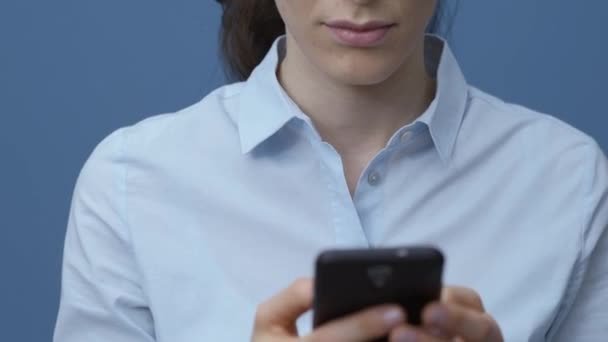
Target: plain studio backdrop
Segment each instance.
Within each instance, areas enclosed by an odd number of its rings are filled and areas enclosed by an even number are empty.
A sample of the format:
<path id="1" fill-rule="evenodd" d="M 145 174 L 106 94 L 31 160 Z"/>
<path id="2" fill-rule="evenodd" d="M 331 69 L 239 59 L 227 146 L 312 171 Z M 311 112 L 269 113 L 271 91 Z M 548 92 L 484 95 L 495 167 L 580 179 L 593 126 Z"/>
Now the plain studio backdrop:
<path id="1" fill-rule="evenodd" d="M 195 102 L 225 82 L 218 57 L 217 40 L 220 10 L 213 0 L 160 1 L 156 0 L 56 0 L 0 0 L 0 340 L 10 342 L 50 341 L 58 307 L 62 248 L 71 196 L 76 178 L 85 160 L 99 141 L 116 128 L 134 123 L 148 116 L 177 110 Z M 608 51 L 605 25 L 608 1 L 594 0 L 576 2 L 561 0 L 462 0 L 451 38 L 455 52 L 470 83 L 504 99 L 555 115 L 596 138 L 606 151 L 608 147 L 608 112 L 606 108 L 608 71 Z"/>

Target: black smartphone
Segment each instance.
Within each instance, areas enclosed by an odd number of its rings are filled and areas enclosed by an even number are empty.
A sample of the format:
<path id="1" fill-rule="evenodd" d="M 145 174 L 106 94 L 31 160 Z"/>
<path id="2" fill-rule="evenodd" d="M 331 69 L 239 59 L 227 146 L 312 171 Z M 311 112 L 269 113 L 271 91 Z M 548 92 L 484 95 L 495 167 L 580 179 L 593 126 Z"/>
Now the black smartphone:
<path id="1" fill-rule="evenodd" d="M 439 299 L 442 287 L 442 279 L 444 256 L 439 249 L 429 246 L 405 246 L 394 248 L 330 250 L 322 252 L 316 259 L 313 310 L 313 326 L 317 327 L 329 321 L 372 306 L 389 303 L 401 305 L 407 313 L 408 323 L 418 325 L 421 320 L 421 312 L 426 304 Z"/>

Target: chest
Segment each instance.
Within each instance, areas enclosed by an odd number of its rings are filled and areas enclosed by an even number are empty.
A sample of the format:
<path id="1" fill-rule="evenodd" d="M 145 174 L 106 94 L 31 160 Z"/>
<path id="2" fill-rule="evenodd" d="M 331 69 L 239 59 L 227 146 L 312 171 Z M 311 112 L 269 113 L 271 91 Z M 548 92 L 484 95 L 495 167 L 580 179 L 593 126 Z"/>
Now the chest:
<path id="1" fill-rule="evenodd" d="M 268 165 L 263 168 L 234 167 L 218 169 L 199 178 L 191 169 L 187 175 L 174 171 L 143 175 L 129 198 L 129 224 L 133 231 L 134 252 L 140 263 L 160 340 L 172 341 L 215 340 L 245 340 L 249 338 L 256 306 L 298 277 L 312 276 L 314 259 L 322 249 L 338 247 L 371 247 L 421 243 L 438 245 L 446 255 L 444 284 L 471 287 L 480 293 L 485 305 L 502 327 L 508 340 L 525 341 L 547 329 L 556 313 L 577 253 L 577 215 L 564 209 L 570 198 L 556 193 L 530 199 L 531 189 L 539 189 L 540 178 L 509 172 L 456 172 L 430 167 L 428 163 L 397 164 L 390 167 L 389 160 L 386 165 L 373 165 L 365 172 L 375 172 L 379 179 L 362 182 L 353 199 L 344 184 L 345 175 L 319 163 L 304 163 L 287 170 Z M 300 323 L 302 333 L 311 327 L 305 317 Z"/>

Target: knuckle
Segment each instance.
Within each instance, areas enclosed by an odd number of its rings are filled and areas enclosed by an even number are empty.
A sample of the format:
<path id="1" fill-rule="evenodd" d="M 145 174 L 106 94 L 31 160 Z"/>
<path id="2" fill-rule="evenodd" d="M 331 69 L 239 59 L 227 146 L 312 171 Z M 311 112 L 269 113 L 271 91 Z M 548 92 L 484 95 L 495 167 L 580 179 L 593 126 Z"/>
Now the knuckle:
<path id="1" fill-rule="evenodd" d="M 479 310 L 484 312 L 483 305 L 483 301 L 479 293 L 474 290 L 470 288 L 462 287 L 452 288 L 448 295 L 449 298 L 461 298 L 467 305 L 471 307 Z"/>
<path id="2" fill-rule="evenodd" d="M 258 305 L 256 309 L 255 320 L 255 326 L 260 326 L 265 325 L 265 323 L 269 321 L 270 317 L 270 312 L 267 303 L 263 303 Z"/>
<path id="3" fill-rule="evenodd" d="M 464 294 L 462 295 L 470 300 L 474 300 L 478 298 L 480 298 L 479 294 L 474 290 L 470 288 L 462 287 L 464 288 L 460 288 L 460 291 Z"/>
<path id="4" fill-rule="evenodd" d="M 453 287 L 444 287 L 441 292 L 441 299 L 445 301 L 450 301 L 454 298 L 454 294 L 455 290 Z"/>
<path id="5" fill-rule="evenodd" d="M 291 289 L 298 293 L 304 293 L 307 289 L 309 284 L 309 280 L 305 278 L 296 278 L 298 279 L 294 280 L 290 287 L 291 287 Z"/>
<path id="6" fill-rule="evenodd" d="M 450 301 L 459 299 L 460 298 L 467 297 L 470 290 L 468 288 L 455 286 L 451 286 L 449 287 L 445 287 L 442 292 L 442 295 L 443 299 Z"/>
<path id="7" fill-rule="evenodd" d="M 372 309 L 368 311 L 357 317 L 357 322 L 356 326 L 359 332 L 364 333 L 364 332 L 371 333 L 377 333 L 381 332 L 385 329 L 385 325 L 381 318 L 382 313 L 381 309 Z"/>
<path id="8" fill-rule="evenodd" d="M 483 302 L 481 296 L 476 292 L 471 290 L 471 298 L 472 304 L 474 304 L 480 308 L 483 308 Z"/>
<path id="9" fill-rule="evenodd" d="M 495 320 L 494 322 L 493 318 L 486 314 L 482 314 L 482 322 L 479 327 L 479 340 L 484 341 L 489 341 L 490 339 L 494 334 Z"/>
<path id="10" fill-rule="evenodd" d="M 466 325 L 468 321 L 467 318 L 468 318 L 465 313 L 459 311 L 455 312 L 454 310 L 448 310 L 447 321 L 446 319 L 446 324 L 450 329 L 455 330 Z"/>

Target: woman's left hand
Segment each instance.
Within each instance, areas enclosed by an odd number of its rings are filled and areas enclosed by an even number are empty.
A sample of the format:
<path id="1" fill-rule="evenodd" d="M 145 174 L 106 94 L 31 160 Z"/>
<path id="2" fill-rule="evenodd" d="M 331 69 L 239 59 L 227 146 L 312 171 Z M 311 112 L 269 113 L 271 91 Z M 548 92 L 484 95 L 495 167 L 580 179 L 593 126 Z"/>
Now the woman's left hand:
<path id="1" fill-rule="evenodd" d="M 443 289 L 440 302 L 431 303 L 424 309 L 422 317 L 423 321 L 422 326 L 416 327 L 409 325 L 400 326 L 392 331 L 390 341 L 442 342 L 447 341 L 472 342 L 504 342 L 501 331 L 496 321 L 485 311 L 480 295 L 468 288 L 454 287 L 447 287 Z"/>

